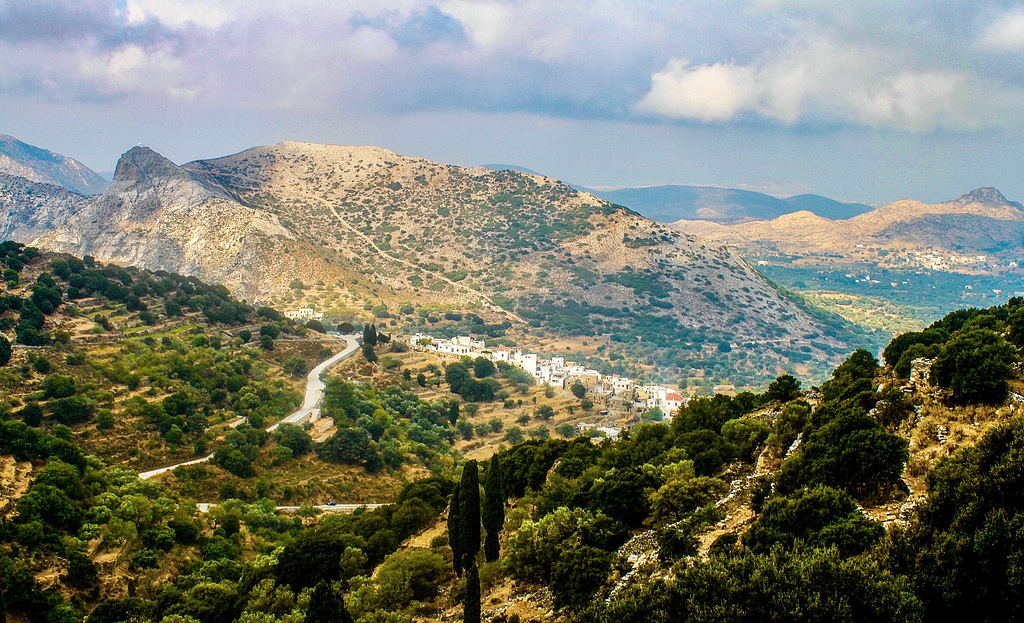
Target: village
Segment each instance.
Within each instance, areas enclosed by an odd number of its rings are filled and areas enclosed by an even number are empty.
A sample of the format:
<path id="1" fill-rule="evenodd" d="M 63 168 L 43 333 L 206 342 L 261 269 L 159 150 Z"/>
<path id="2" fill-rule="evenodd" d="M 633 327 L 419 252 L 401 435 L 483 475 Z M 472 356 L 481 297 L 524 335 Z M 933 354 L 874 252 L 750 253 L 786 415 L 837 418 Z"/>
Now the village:
<path id="1" fill-rule="evenodd" d="M 602 405 L 601 415 L 618 426 L 581 425 L 581 429 L 595 428 L 610 437 L 617 437 L 620 426 L 626 426 L 638 420 L 641 413 L 657 409 L 668 418 L 690 399 L 683 397 L 677 390 L 657 385 L 642 385 L 629 378 L 618 375 L 607 375 L 557 356 L 545 359 L 537 354 L 524 352 L 520 349 L 503 346 L 487 348 L 484 341 L 467 336 L 459 336 L 443 339 L 420 333 L 408 337 L 408 344 L 415 349 L 434 352 L 455 359 L 463 357 L 483 357 L 496 363 L 503 362 L 521 369 L 530 374 L 537 382 L 559 389 L 569 389 L 579 384 L 587 390 L 584 396 Z"/>

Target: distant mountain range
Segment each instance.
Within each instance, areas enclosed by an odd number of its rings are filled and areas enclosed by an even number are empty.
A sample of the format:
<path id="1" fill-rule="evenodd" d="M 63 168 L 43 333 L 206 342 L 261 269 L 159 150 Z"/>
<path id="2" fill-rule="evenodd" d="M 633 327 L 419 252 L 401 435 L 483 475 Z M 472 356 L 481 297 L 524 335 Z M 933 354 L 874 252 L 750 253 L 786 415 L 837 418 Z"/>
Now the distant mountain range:
<path id="1" fill-rule="evenodd" d="M 760 344 L 759 355 L 736 362 L 746 373 L 775 376 L 780 365 L 811 361 L 824 364 L 841 356 L 850 346 L 849 325 L 811 312 L 778 290 L 731 250 L 687 235 L 550 178 L 516 171 L 458 167 L 404 156 L 376 147 L 349 147 L 287 142 L 179 166 L 147 148 L 132 148 L 119 160 L 113 181 L 102 195 L 87 198 L 51 185 L 21 181 L 22 193 L 0 183 L 0 230 L 41 248 L 187 274 L 225 284 L 232 292 L 252 302 L 290 293 L 293 282 L 330 284 L 338 296 L 336 304 L 351 310 L 382 303 L 395 310 L 407 303 L 470 311 L 517 328 L 543 327 L 544 335 L 589 336 L 590 348 L 620 344 L 640 360 L 663 359 L 682 368 L 697 360 L 721 360 L 735 344 Z"/>
<path id="2" fill-rule="evenodd" d="M 78 161 L 62 155 L 24 143 L 11 136 L 0 134 L 0 173 L 21 177 L 30 181 L 58 185 L 80 194 L 86 195 L 99 194 L 105 189 L 108 183 L 105 179 Z"/>
<path id="3" fill-rule="evenodd" d="M 829 219 L 847 219 L 872 210 L 872 206 L 856 203 L 845 203 L 815 194 L 804 194 L 782 199 L 764 193 L 735 189 L 680 185 L 658 186 L 601 190 L 585 189 L 594 195 L 611 202 L 624 205 L 655 221 L 670 223 L 680 220 L 703 220 L 721 223 L 735 223 L 760 219 L 771 219 L 797 211 L 807 211 Z"/>
<path id="4" fill-rule="evenodd" d="M 930 205 L 907 198 L 848 219 L 828 219 L 807 211 L 791 213 L 773 219 L 726 224 L 705 220 L 681 220 L 671 224 L 675 229 L 728 244 L 748 252 L 780 252 L 799 255 L 820 254 L 838 258 L 847 256 L 862 248 L 886 250 L 932 250 L 940 253 L 985 254 L 1015 259 L 1024 254 L 1024 210 L 1020 203 L 1009 200 L 994 188 L 979 188 L 954 200 Z"/>

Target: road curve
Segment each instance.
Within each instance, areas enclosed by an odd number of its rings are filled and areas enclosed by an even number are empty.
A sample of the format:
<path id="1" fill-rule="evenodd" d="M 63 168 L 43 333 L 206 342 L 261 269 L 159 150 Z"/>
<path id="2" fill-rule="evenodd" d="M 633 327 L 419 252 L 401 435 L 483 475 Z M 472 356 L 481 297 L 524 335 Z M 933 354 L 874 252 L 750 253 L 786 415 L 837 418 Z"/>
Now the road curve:
<path id="1" fill-rule="evenodd" d="M 313 368 L 308 375 L 304 402 L 300 408 L 279 422 L 266 429 L 269 433 L 275 431 L 280 423 L 289 423 L 300 424 L 309 418 L 314 408 L 318 406 L 323 396 L 325 384 L 319 377 L 324 371 L 355 353 L 360 347 L 355 335 L 346 335 L 341 338 L 347 341 L 347 345 L 345 349 Z"/>
<path id="2" fill-rule="evenodd" d="M 325 370 L 354 354 L 359 348 L 356 334 L 340 336 L 347 342 L 346 347 L 340 352 L 313 368 L 307 376 L 305 397 L 302 406 L 279 422 L 267 428 L 268 433 L 276 430 L 280 423 L 301 423 L 308 419 L 323 397 L 325 385 L 320 376 Z M 139 478 L 144 480 L 175 469 L 182 466 L 186 466 L 210 461 L 214 455 L 212 453 L 204 457 L 161 468 L 139 473 Z"/>

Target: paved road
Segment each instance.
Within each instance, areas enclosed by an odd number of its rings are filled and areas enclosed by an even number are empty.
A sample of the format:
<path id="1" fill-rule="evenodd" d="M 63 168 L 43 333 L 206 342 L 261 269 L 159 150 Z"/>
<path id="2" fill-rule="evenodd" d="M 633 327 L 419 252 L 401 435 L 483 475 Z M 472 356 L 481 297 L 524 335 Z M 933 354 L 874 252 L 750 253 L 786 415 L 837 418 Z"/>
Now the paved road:
<path id="1" fill-rule="evenodd" d="M 325 385 L 320 376 L 325 370 L 354 354 L 359 348 L 356 334 L 340 336 L 347 342 L 346 347 L 340 352 L 313 368 L 307 376 L 306 391 L 304 401 L 301 407 L 278 423 L 266 429 L 269 433 L 275 431 L 281 422 L 300 424 L 308 419 L 322 398 Z M 191 465 L 211 461 L 213 454 L 204 457 L 165 467 L 139 473 L 139 479 L 148 479 L 181 466 Z M 242 422 L 238 421 L 231 426 L 236 426 Z"/>
<path id="2" fill-rule="evenodd" d="M 343 512 L 348 513 L 363 508 L 371 510 L 385 505 L 383 504 L 371 503 L 373 504 L 353 504 L 315 505 L 311 507 L 323 512 Z M 217 506 L 217 504 L 211 503 L 198 503 L 197 506 L 199 511 L 206 514 L 212 508 Z M 276 511 L 288 511 L 295 512 L 303 508 L 299 506 L 276 506 Z"/>
<path id="3" fill-rule="evenodd" d="M 307 377 L 305 398 L 301 407 L 278 423 L 268 428 L 267 432 L 273 432 L 282 423 L 289 423 L 300 424 L 308 420 L 312 412 L 319 404 L 322 398 L 325 385 L 320 376 L 325 370 L 354 354 L 360 347 L 355 335 L 346 335 L 341 338 L 347 341 L 346 348 L 314 368 Z"/>

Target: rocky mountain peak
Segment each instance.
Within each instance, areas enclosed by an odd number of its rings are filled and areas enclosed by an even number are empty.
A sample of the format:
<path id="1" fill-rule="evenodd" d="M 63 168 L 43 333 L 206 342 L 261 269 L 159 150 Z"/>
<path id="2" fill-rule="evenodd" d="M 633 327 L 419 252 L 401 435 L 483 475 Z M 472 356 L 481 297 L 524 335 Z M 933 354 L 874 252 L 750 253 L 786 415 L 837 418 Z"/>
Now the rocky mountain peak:
<path id="1" fill-rule="evenodd" d="M 114 176 L 114 182 L 140 182 L 156 178 L 177 177 L 184 177 L 188 175 L 186 171 L 168 159 L 148 147 L 137 146 L 122 155 L 117 164 Z"/>
<path id="2" fill-rule="evenodd" d="M 977 203 L 984 205 L 995 206 L 1001 206 L 1012 205 L 1020 207 L 1018 203 L 1009 201 L 1000 191 L 992 187 L 983 187 L 974 190 L 958 198 L 956 202 L 964 204 Z"/>

